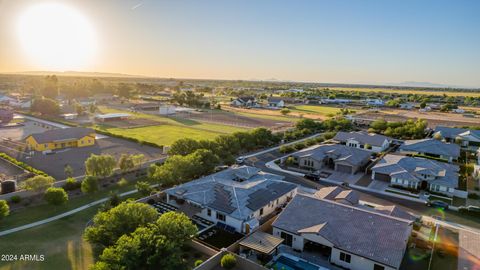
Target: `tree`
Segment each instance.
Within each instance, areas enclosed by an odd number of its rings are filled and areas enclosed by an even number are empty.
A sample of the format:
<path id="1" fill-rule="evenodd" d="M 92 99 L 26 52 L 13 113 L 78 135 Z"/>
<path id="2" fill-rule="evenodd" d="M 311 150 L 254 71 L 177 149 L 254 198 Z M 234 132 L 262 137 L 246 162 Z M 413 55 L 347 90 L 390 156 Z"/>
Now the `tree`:
<path id="1" fill-rule="evenodd" d="M 131 90 L 132 90 L 130 85 L 124 83 L 120 83 L 118 86 L 117 92 L 118 96 L 126 98 L 130 98 L 131 94 Z"/>
<path id="2" fill-rule="evenodd" d="M 147 204 L 127 201 L 121 203 L 117 206 L 107 211 L 97 213 L 93 219 L 93 225 L 89 227 L 85 230 L 84 237 L 87 241 L 102 250 L 107 247 L 114 245 L 117 240 L 124 234 L 129 234 L 135 231 L 138 227 L 146 225 L 153 222 L 157 219 L 158 215 L 157 211 Z"/>
<path id="3" fill-rule="evenodd" d="M 23 183 L 23 187 L 27 190 L 37 192 L 42 192 L 52 186 L 55 181 L 54 178 L 50 177 L 42 176 L 38 175 L 27 180 Z"/>
<path id="4" fill-rule="evenodd" d="M 67 178 L 63 187 L 66 190 L 74 190 L 80 187 L 82 185 L 74 178 L 71 177 Z"/>
<path id="5" fill-rule="evenodd" d="M 235 256 L 229 253 L 224 255 L 223 255 L 220 263 L 223 268 L 229 270 L 227 269 L 232 269 L 236 264 L 236 260 Z"/>
<path id="6" fill-rule="evenodd" d="M 46 190 L 46 191 L 44 195 L 44 198 L 46 202 L 52 205 L 60 205 L 66 203 L 68 200 L 68 195 L 63 188 L 59 188 L 51 187 Z"/>
<path id="7" fill-rule="evenodd" d="M 50 75 L 52 76 L 47 76 L 45 77 L 44 86 L 41 91 L 42 96 L 53 99 L 57 97 L 58 95 L 58 79 L 56 75 Z"/>
<path id="8" fill-rule="evenodd" d="M 122 172 L 123 173 L 125 173 L 133 169 L 135 166 L 131 155 L 126 154 L 122 154 L 118 162 L 118 166 Z"/>
<path id="9" fill-rule="evenodd" d="M 309 132 L 314 132 L 320 130 L 322 126 L 321 123 L 315 121 L 311 119 L 304 119 L 297 121 L 295 127 L 297 130 L 301 130 L 306 129 L 311 131 Z"/>
<path id="10" fill-rule="evenodd" d="M 420 103 L 420 108 L 424 109 L 426 106 L 427 105 L 425 101 L 424 101 Z"/>
<path id="11" fill-rule="evenodd" d="M 91 154 L 91 155 L 85 162 L 85 166 L 87 175 L 95 176 L 100 177 L 105 177 L 110 176 L 113 172 L 114 167 L 115 169 L 116 162 L 113 156 L 109 155 L 99 155 Z"/>
<path id="12" fill-rule="evenodd" d="M 280 110 L 281 114 L 285 116 L 291 112 L 288 108 L 284 108 Z"/>
<path id="13" fill-rule="evenodd" d="M 98 187 L 99 183 L 98 182 L 98 178 L 94 176 L 86 176 L 82 182 L 81 185 L 81 191 L 84 193 L 93 193 L 97 191 L 98 191 Z"/>
<path id="14" fill-rule="evenodd" d="M 153 190 L 153 189 L 148 182 L 140 181 L 139 180 L 136 184 L 136 188 L 141 195 L 145 196 L 150 195 Z"/>
<path id="15" fill-rule="evenodd" d="M 10 209 L 9 211 L 9 206 L 6 200 L 0 200 L 0 220 L 9 215 Z"/>
<path id="16" fill-rule="evenodd" d="M 33 112 L 37 112 L 43 115 L 58 115 L 60 111 L 60 108 L 58 104 L 55 100 L 47 98 L 35 98 L 32 103 L 30 110 Z"/>
<path id="17" fill-rule="evenodd" d="M 187 155 L 194 152 L 196 150 L 200 148 L 200 145 L 198 141 L 190 138 L 184 138 L 176 140 L 169 148 L 168 153 L 171 155 Z"/>
<path id="18" fill-rule="evenodd" d="M 68 178 L 72 177 L 74 172 L 73 173 L 73 169 L 69 164 L 65 166 L 64 169 L 64 173 L 67 178 Z"/>
<path id="19" fill-rule="evenodd" d="M 168 270 L 185 269 L 184 260 L 182 260 L 183 248 L 188 240 L 197 233 L 197 228 L 184 213 L 169 212 L 162 215 L 152 224 L 144 225 L 137 228 L 131 233 L 122 235 L 114 245 L 106 248 L 100 256 L 99 261 L 94 265 L 93 269 L 163 269 Z"/>

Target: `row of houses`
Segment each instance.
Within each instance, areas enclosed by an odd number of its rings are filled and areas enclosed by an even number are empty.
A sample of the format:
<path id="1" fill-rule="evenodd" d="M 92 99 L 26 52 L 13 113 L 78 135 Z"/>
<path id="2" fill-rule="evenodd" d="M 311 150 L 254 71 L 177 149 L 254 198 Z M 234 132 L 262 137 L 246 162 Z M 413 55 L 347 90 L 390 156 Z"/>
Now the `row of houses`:
<path id="1" fill-rule="evenodd" d="M 284 97 L 268 97 L 267 100 L 265 107 L 270 108 L 282 108 L 286 106 L 288 104 L 299 104 L 304 103 L 304 101 L 300 99 Z M 244 107 L 249 108 L 262 107 L 262 103 L 261 105 L 254 96 L 241 96 L 231 101 L 230 105 L 236 107 Z"/>
<path id="2" fill-rule="evenodd" d="M 240 243 L 241 250 L 256 248 L 271 255 L 279 244 L 300 252 L 313 245 L 319 250 L 324 248 L 328 254 L 328 261 L 332 264 L 350 269 L 399 269 L 412 228 L 412 224 L 416 217 L 394 206 L 381 206 L 371 207 L 360 203 L 358 193 L 338 187 L 330 187 L 321 189 L 316 192 L 304 192 L 294 184 L 284 181 L 282 176 L 263 172 L 257 168 L 245 166 L 231 168 L 166 190 L 167 202 L 173 205 L 188 204 L 196 208 L 196 215 L 217 224 L 229 227 L 240 233 L 246 234 L 255 233 Z M 272 225 L 271 234 L 255 232 L 264 221 L 276 214 L 279 214 Z M 259 249 L 265 245 L 270 248 Z"/>

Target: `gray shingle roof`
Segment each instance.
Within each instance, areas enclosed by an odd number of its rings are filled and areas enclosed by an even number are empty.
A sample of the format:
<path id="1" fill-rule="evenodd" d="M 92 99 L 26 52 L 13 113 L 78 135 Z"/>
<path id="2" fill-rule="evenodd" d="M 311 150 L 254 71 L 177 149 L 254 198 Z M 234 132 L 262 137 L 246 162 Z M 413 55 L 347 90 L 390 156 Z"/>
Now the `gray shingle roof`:
<path id="1" fill-rule="evenodd" d="M 71 127 L 73 128 L 55 129 L 46 131 L 42 133 L 36 133 L 31 135 L 36 141 L 38 143 L 46 143 L 59 141 L 63 141 L 73 139 L 79 139 L 84 137 L 90 134 L 95 133 L 93 129 L 80 127 Z"/>
<path id="2" fill-rule="evenodd" d="M 323 161 L 326 157 L 334 159 L 334 161 L 344 161 L 352 165 L 356 166 L 361 165 L 370 158 L 371 152 L 364 150 L 343 145 L 333 144 L 325 144 L 312 147 L 297 152 L 291 155 L 297 157 L 309 157 L 315 160 L 319 161 Z"/>
<path id="3" fill-rule="evenodd" d="M 270 97 L 266 100 L 270 103 L 278 103 L 283 100 L 285 99 L 278 97 Z"/>
<path id="4" fill-rule="evenodd" d="M 400 146 L 400 150 L 416 152 L 423 153 L 428 153 L 436 155 L 450 156 L 457 159 L 460 155 L 460 146 L 456 144 L 452 143 L 447 143 L 434 139 L 423 139 L 419 140 L 409 140 L 405 141 L 403 145 Z"/>
<path id="5" fill-rule="evenodd" d="M 427 180 L 438 184 L 454 188 L 458 187 L 458 175 L 459 167 L 455 165 L 446 163 L 423 158 L 387 154 L 371 169 L 376 173 L 387 174 L 402 179 L 417 181 L 422 181 L 426 179 L 420 178 L 420 173 L 433 175 L 437 176 L 435 180 Z"/>
<path id="6" fill-rule="evenodd" d="M 272 201 L 296 189 L 296 185 L 288 182 L 282 181 L 283 176 L 262 172 L 258 168 L 246 166 L 231 168 L 169 189 L 165 191 L 168 194 L 182 198 L 196 203 L 205 207 L 209 207 L 241 220 L 247 220 L 249 215 L 263 207 Z M 238 174 L 249 178 L 238 178 Z"/>
<path id="7" fill-rule="evenodd" d="M 306 233 L 316 233 L 332 243 L 337 248 L 395 268 L 399 267 L 406 249 L 407 242 L 411 231 L 411 221 L 386 215 L 352 206 L 336 203 L 332 201 L 324 200 L 305 195 L 297 194 L 275 221 L 272 225 L 282 230 L 297 234 Z"/>
<path id="8" fill-rule="evenodd" d="M 463 133 L 470 131 L 470 133 L 474 136 L 479 138 L 480 140 L 480 130 L 471 130 L 463 128 L 456 128 L 441 126 L 437 126 L 435 129 L 435 133 L 440 132 L 441 136 L 445 138 L 455 139 L 457 136 Z"/>
<path id="9" fill-rule="evenodd" d="M 381 135 L 373 133 L 369 133 L 361 131 L 357 132 L 338 132 L 334 138 L 332 139 L 341 142 L 345 142 L 350 139 L 354 139 L 359 142 L 363 144 L 368 144 L 374 146 L 378 146 L 378 147 L 382 146 L 385 141 L 385 140 L 390 141 L 392 140 L 390 138 L 383 135 Z"/>

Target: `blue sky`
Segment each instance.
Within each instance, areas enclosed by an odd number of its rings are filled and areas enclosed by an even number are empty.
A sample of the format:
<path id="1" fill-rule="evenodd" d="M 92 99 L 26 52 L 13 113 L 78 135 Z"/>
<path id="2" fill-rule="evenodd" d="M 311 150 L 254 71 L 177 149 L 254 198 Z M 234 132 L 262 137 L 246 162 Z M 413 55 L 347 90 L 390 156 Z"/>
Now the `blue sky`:
<path id="1" fill-rule="evenodd" d="M 480 87 L 480 1 L 404 1 L 374 0 L 300 1 L 143 1 L 73 1 L 61 1 L 78 10 L 93 23 L 98 36 L 99 53 L 88 70 L 142 74 L 151 76 L 232 79 L 270 79 L 349 83 L 394 83 L 408 81 L 421 81 L 461 86 Z M 8 26 L 12 27 L 16 15 L 29 5 L 38 1 L 0 1 L 0 16 L 8 13 L 8 17 L 0 20 L 0 36 L 8 39 L 4 56 L 20 55 L 13 36 L 9 36 Z M 0 63 L 0 71 L 37 69 L 41 67 L 13 59 L 9 65 Z"/>

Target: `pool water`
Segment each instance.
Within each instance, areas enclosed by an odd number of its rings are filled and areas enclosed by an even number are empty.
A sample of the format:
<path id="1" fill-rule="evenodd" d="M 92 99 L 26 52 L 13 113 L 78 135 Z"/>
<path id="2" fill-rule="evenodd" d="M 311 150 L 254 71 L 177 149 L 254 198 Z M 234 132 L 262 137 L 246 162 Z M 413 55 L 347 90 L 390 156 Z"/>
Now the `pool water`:
<path id="1" fill-rule="evenodd" d="M 271 267 L 275 270 L 319 270 L 319 267 L 317 266 L 302 260 L 296 261 L 287 257 L 283 256 L 280 256 Z"/>

